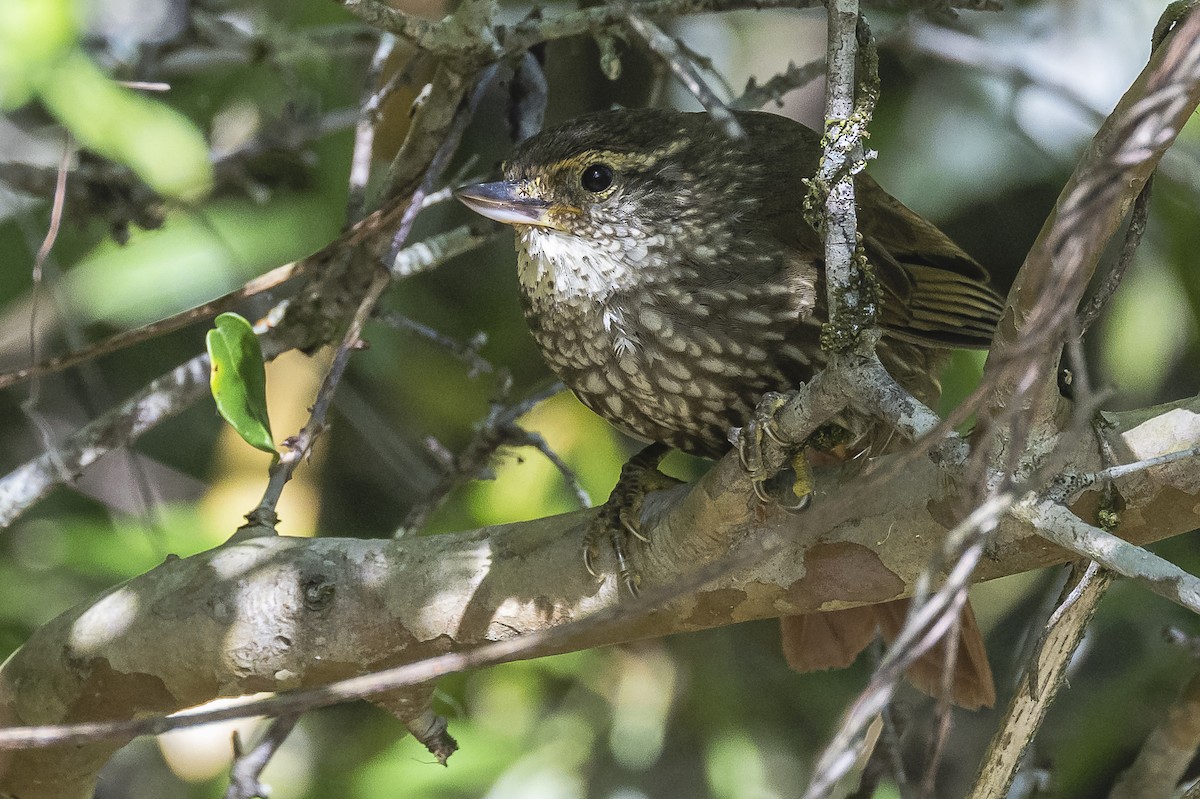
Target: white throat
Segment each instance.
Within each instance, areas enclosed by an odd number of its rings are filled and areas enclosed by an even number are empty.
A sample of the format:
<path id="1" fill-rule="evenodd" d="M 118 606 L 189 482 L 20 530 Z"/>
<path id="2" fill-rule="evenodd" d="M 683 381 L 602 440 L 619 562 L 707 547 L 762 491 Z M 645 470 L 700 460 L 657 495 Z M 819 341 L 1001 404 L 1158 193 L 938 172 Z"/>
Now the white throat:
<path id="1" fill-rule="evenodd" d="M 518 267 L 519 279 L 524 289 L 534 298 L 542 297 L 553 301 L 570 300 L 605 301 L 617 290 L 631 282 L 627 257 L 620 258 L 605 244 L 544 227 L 522 226 L 517 228 L 517 248 L 520 256 Z"/>
<path id="2" fill-rule="evenodd" d="M 523 226 L 517 228 L 518 274 L 521 285 L 536 313 L 552 315 L 567 308 L 594 315 L 601 327 L 600 338 L 606 340 L 617 357 L 631 356 L 641 349 L 639 339 L 627 322 L 621 309 L 610 302 L 616 292 L 632 284 L 635 279 L 630 264 L 639 269 L 645 268 L 651 256 L 643 242 L 616 255 L 621 243 L 614 241 L 604 244 L 544 227 Z"/>

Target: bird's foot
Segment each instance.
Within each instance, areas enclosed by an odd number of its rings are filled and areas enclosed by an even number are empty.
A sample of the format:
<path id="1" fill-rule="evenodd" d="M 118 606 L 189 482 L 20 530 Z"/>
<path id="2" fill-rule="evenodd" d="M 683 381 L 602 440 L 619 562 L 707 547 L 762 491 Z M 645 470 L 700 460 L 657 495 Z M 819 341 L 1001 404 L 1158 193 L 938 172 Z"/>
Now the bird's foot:
<path id="1" fill-rule="evenodd" d="M 607 542 L 613 553 L 619 579 L 632 595 L 637 596 L 641 576 L 630 559 L 636 542 L 648 543 L 649 539 L 640 531 L 641 512 L 645 496 L 651 492 L 678 485 L 678 481 L 660 472 L 657 467 L 670 449 L 664 444 L 656 443 L 648 446 L 634 456 L 623 466 L 616 486 L 592 522 L 585 538 L 584 566 L 592 576 L 599 577 L 593 564 L 603 542 Z"/>
<path id="2" fill-rule="evenodd" d="M 755 494 L 764 504 L 777 504 L 789 511 L 797 512 L 807 507 L 811 500 L 813 489 L 812 473 L 803 447 L 785 441 L 777 431 L 776 414 L 791 400 L 795 393 L 768 392 L 763 395 L 746 424 L 741 430 L 735 443 L 741 464 L 750 477 Z M 791 468 L 774 471 L 767 468 L 765 450 L 770 443 L 789 453 L 788 463 Z"/>

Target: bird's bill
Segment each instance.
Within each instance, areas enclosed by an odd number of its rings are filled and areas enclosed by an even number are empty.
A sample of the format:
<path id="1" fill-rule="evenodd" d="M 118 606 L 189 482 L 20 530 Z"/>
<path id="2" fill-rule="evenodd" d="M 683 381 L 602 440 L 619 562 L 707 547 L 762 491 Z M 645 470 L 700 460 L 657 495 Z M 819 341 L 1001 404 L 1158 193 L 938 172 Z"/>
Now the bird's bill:
<path id="1" fill-rule="evenodd" d="M 522 190 L 522 184 L 516 181 L 500 181 L 490 183 L 476 184 L 458 188 L 453 195 L 469 208 L 485 217 L 507 224 L 518 225 L 552 226 L 549 216 L 550 203 L 528 196 Z"/>

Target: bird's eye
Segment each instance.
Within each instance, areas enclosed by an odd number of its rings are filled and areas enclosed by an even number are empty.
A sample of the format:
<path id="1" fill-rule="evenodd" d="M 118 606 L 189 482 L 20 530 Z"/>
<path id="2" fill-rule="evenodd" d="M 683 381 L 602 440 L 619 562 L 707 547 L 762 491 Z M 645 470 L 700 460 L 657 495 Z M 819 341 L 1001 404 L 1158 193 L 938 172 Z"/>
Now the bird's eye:
<path id="1" fill-rule="evenodd" d="M 612 168 L 602 163 L 597 163 L 587 166 L 580 175 L 580 184 L 586 191 L 596 193 L 603 191 L 612 185 L 614 178 L 614 173 Z"/>

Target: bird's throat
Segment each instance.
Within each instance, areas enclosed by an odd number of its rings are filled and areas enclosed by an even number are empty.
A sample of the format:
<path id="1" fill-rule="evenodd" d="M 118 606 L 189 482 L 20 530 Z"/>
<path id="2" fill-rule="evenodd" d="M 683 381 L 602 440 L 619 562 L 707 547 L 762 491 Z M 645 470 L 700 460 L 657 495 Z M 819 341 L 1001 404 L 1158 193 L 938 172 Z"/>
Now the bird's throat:
<path id="1" fill-rule="evenodd" d="M 645 276 L 652 255 L 644 244 L 631 249 L 620 240 L 599 241 L 544 227 L 524 226 L 517 229 L 518 273 L 523 292 L 535 304 L 564 302 L 604 302 L 616 293 L 637 284 L 639 272 Z"/>

